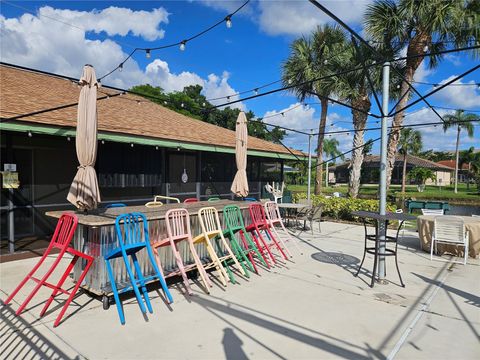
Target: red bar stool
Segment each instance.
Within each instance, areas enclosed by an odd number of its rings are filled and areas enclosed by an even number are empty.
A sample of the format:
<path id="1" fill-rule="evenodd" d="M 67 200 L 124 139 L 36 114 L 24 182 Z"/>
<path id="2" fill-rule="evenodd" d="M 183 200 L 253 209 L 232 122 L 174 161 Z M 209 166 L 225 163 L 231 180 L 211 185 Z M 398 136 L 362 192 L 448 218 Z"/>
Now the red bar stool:
<path id="1" fill-rule="evenodd" d="M 48 247 L 39 261 L 21 282 L 5 302 L 6 305 L 13 299 L 18 292 L 26 283 L 29 279 L 37 283 L 37 284 L 16 312 L 16 315 L 20 315 L 25 308 L 38 291 L 43 285 L 54 290 L 41 311 L 40 316 L 44 315 L 52 301 L 57 296 L 59 292 L 69 296 L 55 322 L 54 327 L 58 326 L 69 305 L 73 299 L 93 262 L 94 258 L 68 246 L 72 239 L 78 223 L 77 217 L 72 213 L 64 213 L 60 218 L 57 224 L 54 234 Z M 87 262 L 73 290 L 69 292 L 61 287 L 72 270 L 79 258 Z M 58 265 L 66 252 L 74 256 L 73 257 L 64 273 L 56 285 L 46 282 Z M 54 248 L 61 249 L 54 262 L 42 278 L 37 278 L 33 276 Z"/>
<path id="2" fill-rule="evenodd" d="M 257 204 L 249 204 L 249 212 L 251 219 L 251 224 L 246 227 L 247 232 L 251 234 L 260 252 L 263 257 L 265 250 L 275 265 L 276 261 L 273 255 L 270 250 L 271 247 L 275 247 L 281 254 L 286 261 L 287 257 L 276 239 L 270 230 L 270 226 L 268 222 L 265 213 L 264 208 L 261 204 L 255 203 Z M 262 230 L 272 242 L 268 243 L 267 242 L 262 234 Z M 267 259 L 264 257 L 265 261 Z"/>

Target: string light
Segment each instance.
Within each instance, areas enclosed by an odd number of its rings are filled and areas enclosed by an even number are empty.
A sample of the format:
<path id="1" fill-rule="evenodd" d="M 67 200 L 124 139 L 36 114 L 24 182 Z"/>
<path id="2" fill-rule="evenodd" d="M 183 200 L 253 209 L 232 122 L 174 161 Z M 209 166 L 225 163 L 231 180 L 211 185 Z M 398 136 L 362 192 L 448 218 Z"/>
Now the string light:
<path id="1" fill-rule="evenodd" d="M 33 136 L 31 131 L 28 131 L 28 137 L 32 137 Z"/>
<path id="2" fill-rule="evenodd" d="M 105 144 L 105 141 L 103 140 L 101 141 L 102 145 Z"/>
<path id="3" fill-rule="evenodd" d="M 130 145 L 133 149 L 134 145 L 132 142 Z"/>
<path id="4" fill-rule="evenodd" d="M 141 103 L 141 101 L 139 100 L 137 100 L 137 105 L 140 105 Z"/>
<path id="5" fill-rule="evenodd" d="M 123 63 L 120 63 L 118 69 L 119 67 L 119 71 L 122 72 L 123 70 Z"/>
<path id="6" fill-rule="evenodd" d="M 159 147 L 157 146 L 155 146 L 155 150 L 159 150 Z"/>
<path id="7" fill-rule="evenodd" d="M 146 49 L 146 58 L 150 58 L 151 56 L 151 50 L 150 49 Z"/>
<path id="8" fill-rule="evenodd" d="M 423 52 L 426 53 L 430 50 L 429 49 L 428 45 L 425 45 L 423 49 Z"/>
<path id="9" fill-rule="evenodd" d="M 186 40 L 182 40 L 184 41 L 181 41 L 179 48 L 181 51 L 184 51 L 186 47 Z"/>
<path id="10" fill-rule="evenodd" d="M 258 88 L 257 88 L 255 89 L 254 90 L 254 95 L 258 95 L 259 91 L 258 93 Z"/>
<path id="11" fill-rule="evenodd" d="M 226 26 L 227 28 L 231 28 L 232 26 L 231 15 L 229 15 L 225 18 Z"/>
<path id="12" fill-rule="evenodd" d="M 69 141 L 70 143 L 71 139 L 68 135 L 67 140 L 68 141 Z"/>

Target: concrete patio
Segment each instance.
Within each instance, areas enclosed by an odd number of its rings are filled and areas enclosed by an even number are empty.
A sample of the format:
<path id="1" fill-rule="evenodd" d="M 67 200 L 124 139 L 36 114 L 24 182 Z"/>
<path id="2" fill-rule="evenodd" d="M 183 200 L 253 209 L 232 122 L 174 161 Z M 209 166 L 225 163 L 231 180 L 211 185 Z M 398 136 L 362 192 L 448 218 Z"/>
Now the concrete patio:
<path id="1" fill-rule="evenodd" d="M 62 324 L 57 328 L 52 327 L 59 310 L 58 304 L 41 320 L 38 315 L 49 292 L 43 289 L 32 302 L 29 311 L 17 318 L 14 313 L 27 292 L 20 293 L 11 305 L 1 307 L 0 353 L 2 359 L 36 358 L 87 359 L 300 359 L 340 358 L 359 359 L 478 359 L 480 352 L 480 259 L 470 259 L 467 266 L 431 261 L 428 254 L 419 250 L 419 243 L 415 232 L 407 233 L 399 246 L 399 265 L 406 287 L 400 287 L 393 260 L 387 259 L 387 277 L 392 283 L 369 288 L 369 273 L 363 272 L 358 278 L 353 276 L 362 256 L 363 246 L 363 228 L 357 225 L 323 222 L 322 233 L 295 232 L 301 240 L 302 256 L 292 247 L 293 259 L 269 270 L 262 269 L 259 276 L 253 274 L 249 280 L 238 277 L 240 284 L 229 284 L 227 289 L 215 284 L 210 295 L 206 295 L 196 282 L 192 285 L 196 295 L 190 298 L 184 296 L 181 285 L 171 285 L 175 302 L 169 307 L 164 303 L 162 294 L 154 290 L 150 294 L 155 312 L 144 319 L 134 299 L 123 300 L 127 324 L 121 327 L 114 304 L 108 311 L 103 310 L 101 302 L 82 293 L 72 304 Z M 5 299 L 38 259 L 29 259 L 1 264 L 1 299 Z M 371 271 L 373 260 L 368 256 L 363 267 Z"/>

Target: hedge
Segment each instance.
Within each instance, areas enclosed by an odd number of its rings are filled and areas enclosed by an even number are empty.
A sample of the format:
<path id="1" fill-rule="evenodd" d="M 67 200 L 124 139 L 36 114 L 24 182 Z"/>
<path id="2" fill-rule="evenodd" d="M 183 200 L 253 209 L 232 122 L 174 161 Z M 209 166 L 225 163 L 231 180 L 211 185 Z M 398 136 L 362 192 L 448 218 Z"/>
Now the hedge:
<path id="1" fill-rule="evenodd" d="M 354 198 L 332 197 L 328 198 L 322 195 L 313 195 L 312 193 L 311 198 L 314 205 L 323 204 L 322 216 L 338 219 L 352 221 L 359 221 L 359 218 L 351 214 L 352 211 L 371 211 L 378 212 L 378 200 L 371 200 Z M 296 201 L 307 198 L 307 193 L 296 193 L 294 197 Z M 387 211 L 393 212 L 396 210 L 396 206 L 387 203 Z"/>

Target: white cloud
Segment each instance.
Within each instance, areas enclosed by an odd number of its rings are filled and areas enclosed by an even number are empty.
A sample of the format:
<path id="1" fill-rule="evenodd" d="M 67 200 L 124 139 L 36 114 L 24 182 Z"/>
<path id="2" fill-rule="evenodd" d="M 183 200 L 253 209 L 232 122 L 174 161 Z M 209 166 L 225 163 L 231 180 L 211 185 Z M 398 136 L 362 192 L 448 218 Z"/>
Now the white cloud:
<path id="1" fill-rule="evenodd" d="M 456 128 L 451 128 L 444 132 L 442 124 L 435 126 L 432 125 L 424 127 L 413 127 L 413 129 L 419 130 L 422 134 L 423 150 L 427 150 L 431 149 L 444 151 L 449 150 L 455 150 L 456 140 Z M 407 114 L 404 123 L 406 125 L 440 122 L 441 121 L 435 113 L 428 108 L 423 108 L 418 111 Z M 469 138 L 465 132 L 461 132 L 460 141 L 460 149 L 467 149 L 471 146 L 479 147 L 480 145 L 478 138 Z M 452 113 L 454 111 L 439 109 L 438 112 L 442 117 L 447 114 Z"/>
<path id="2" fill-rule="evenodd" d="M 474 109 L 478 108 L 480 101 L 480 91 L 473 80 L 466 82 L 459 80 L 452 84 L 473 84 L 470 86 L 447 86 L 432 96 L 436 101 L 439 106 L 446 106 L 461 109 L 466 109 L 470 108 Z M 448 78 L 440 82 L 440 84 L 444 84 L 458 75 L 453 75 Z"/>
<path id="3" fill-rule="evenodd" d="M 434 73 L 434 70 L 429 68 L 426 62 L 422 60 L 422 62 L 415 72 L 414 77 L 414 81 L 425 82 L 429 79 L 426 78 Z"/>
<path id="4" fill-rule="evenodd" d="M 221 77 L 214 74 L 210 74 L 207 81 L 204 82 L 203 87 L 203 92 L 207 99 L 213 99 L 221 97 L 230 96 L 229 100 L 226 98 L 215 100 L 210 101 L 213 105 L 217 105 L 228 102 L 238 100 L 240 96 L 236 95 L 232 95 L 238 92 L 228 84 L 228 80 L 230 75 L 227 71 L 224 71 Z M 245 103 L 239 102 L 228 106 L 232 108 L 237 108 L 241 110 L 245 110 L 246 108 Z"/>
<path id="5" fill-rule="evenodd" d="M 147 65 L 145 73 L 152 85 L 157 85 L 163 88 L 165 92 L 182 91 L 185 86 L 199 84 L 203 86 L 204 82 L 201 77 L 194 73 L 184 71 L 178 74 L 171 74 L 168 63 L 159 59 L 155 59 L 154 61 Z"/>
<path id="6" fill-rule="evenodd" d="M 277 125 L 292 129 L 308 132 L 313 129 L 314 133 L 318 133 L 319 121 L 320 114 L 316 112 L 316 109 L 310 106 L 304 106 L 300 103 L 295 103 L 283 109 L 267 111 L 263 117 L 264 121 L 270 124 Z M 284 143 L 288 146 L 308 152 L 308 135 L 291 132 L 287 132 Z M 327 117 L 326 132 L 348 130 L 348 129 L 338 125 L 339 122 L 344 123 L 348 123 L 350 119 L 347 119 L 334 112 L 330 112 Z M 339 151 L 344 152 L 350 150 L 352 145 L 353 133 L 345 134 L 326 135 L 326 138 L 335 137 L 339 142 Z M 317 137 L 314 135 L 311 147 L 314 154 L 317 144 Z"/>
<path id="7" fill-rule="evenodd" d="M 258 2 L 259 12 L 258 21 L 261 29 L 267 33 L 273 35 L 285 34 L 292 35 L 297 35 L 306 34 L 310 32 L 318 25 L 324 24 L 333 20 L 309 2 L 303 0 L 285 1 L 274 1 L 262 0 Z M 359 23 L 363 16 L 365 8 L 371 1 L 369 0 L 328 0 L 321 2 L 324 6 L 334 13 L 339 15 L 342 20 L 350 25 Z"/>
<path id="8" fill-rule="evenodd" d="M 158 28 L 163 23 L 168 22 L 168 13 L 161 8 L 150 11 L 135 11 L 125 8 L 111 7 L 101 11 L 84 11 L 58 10 L 47 6 L 39 9 L 38 15 L 25 14 L 17 18 L 6 18 L 0 15 L 1 53 L 2 61 L 73 77 L 80 77 L 84 63 L 92 64 L 96 68 L 97 77 L 101 77 L 121 63 L 127 56 L 120 44 L 110 39 L 100 40 L 92 40 L 88 38 L 88 31 L 124 36 L 129 33 L 151 40 L 163 37 L 164 31 Z M 186 71 L 178 73 L 172 73 L 167 62 L 156 58 L 143 70 L 132 57 L 123 65 L 123 71 L 117 71 L 105 79 L 102 83 L 122 88 L 128 88 L 134 85 L 149 83 L 154 86 L 160 86 L 167 92 L 183 90 L 185 86 L 199 84 L 203 86 L 206 98 L 226 96 L 237 92 L 228 83 L 229 75 L 226 71 L 220 76 L 211 73 L 206 80 L 194 73 Z M 244 109 L 244 104 L 239 103 L 231 106 Z M 213 103 L 220 103 L 228 101 L 224 99 Z"/>

